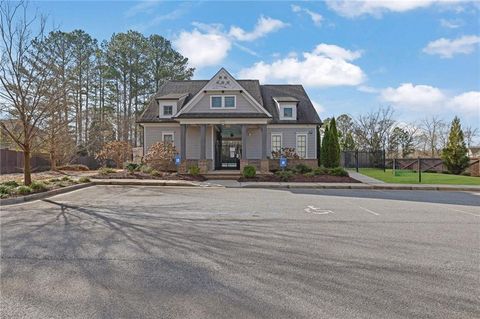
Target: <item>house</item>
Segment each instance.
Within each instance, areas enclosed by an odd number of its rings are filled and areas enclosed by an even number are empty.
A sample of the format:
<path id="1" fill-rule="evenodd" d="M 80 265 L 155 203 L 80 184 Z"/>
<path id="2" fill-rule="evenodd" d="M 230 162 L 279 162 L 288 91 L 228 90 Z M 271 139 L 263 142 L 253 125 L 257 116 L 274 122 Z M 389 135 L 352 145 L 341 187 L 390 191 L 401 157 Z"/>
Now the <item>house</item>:
<path id="1" fill-rule="evenodd" d="M 170 81 L 161 86 L 137 122 L 143 127 L 144 153 L 153 144 L 160 141 L 168 141 L 173 143 L 180 155 L 181 161 L 180 170 L 185 171 L 190 165 L 197 165 L 203 173 L 213 170 L 230 169 L 242 169 L 246 165 L 255 165 L 259 171 L 265 172 L 278 164 L 278 160 L 272 158 L 272 152 L 279 151 L 283 148 L 293 148 L 300 159 L 296 160 L 315 166 L 317 162 L 317 140 L 316 127 L 322 123 L 302 85 L 261 85 L 258 80 L 237 80 L 222 67 L 210 80 Z"/>

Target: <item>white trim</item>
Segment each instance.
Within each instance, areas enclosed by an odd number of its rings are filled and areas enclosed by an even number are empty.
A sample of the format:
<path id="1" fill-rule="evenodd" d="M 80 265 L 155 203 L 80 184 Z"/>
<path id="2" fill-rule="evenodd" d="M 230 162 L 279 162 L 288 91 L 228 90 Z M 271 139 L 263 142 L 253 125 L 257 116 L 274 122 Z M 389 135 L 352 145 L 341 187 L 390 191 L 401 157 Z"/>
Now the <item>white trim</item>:
<path id="1" fill-rule="evenodd" d="M 173 123 L 141 123 L 142 126 L 147 127 L 174 127 L 176 128 L 180 126 L 180 124 L 176 122 L 171 122 Z"/>
<path id="2" fill-rule="evenodd" d="M 213 110 L 220 109 L 225 110 L 232 109 L 236 109 L 236 96 L 234 95 L 210 95 L 210 109 Z M 234 99 L 234 107 L 226 107 L 225 104 L 225 98 L 228 97 L 233 97 Z M 219 98 L 221 99 L 221 103 L 220 107 L 213 107 L 213 98 Z"/>
<path id="3" fill-rule="evenodd" d="M 224 109 L 236 109 L 237 102 L 236 99 L 236 95 L 224 95 L 222 101 L 223 101 L 223 105 L 222 105 Z M 234 107 L 226 107 L 225 104 L 225 98 L 228 97 L 233 97 L 234 99 Z"/>
<path id="4" fill-rule="evenodd" d="M 243 88 L 227 70 L 222 67 L 210 80 L 184 107 L 180 109 L 176 115 L 177 116 L 186 112 L 190 111 L 193 107 L 198 101 L 197 100 L 205 95 L 204 91 L 210 91 L 206 89 L 219 73 L 223 71 L 229 76 L 231 77 L 235 84 L 242 88 L 242 94 L 244 94 L 246 98 L 250 101 L 253 106 L 271 118 L 273 117 L 261 104 L 252 97 L 248 91 Z M 214 90 L 213 91 L 217 92 L 222 90 Z M 228 92 L 228 89 L 224 90 Z"/>
<path id="5" fill-rule="evenodd" d="M 295 105 L 287 104 L 279 104 L 279 120 L 297 120 L 297 108 Z M 284 114 L 284 110 L 287 108 L 291 108 L 292 110 L 292 116 L 290 117 L 285 117 Z"/>
<path id="6" fill-rule="evenodd" d="M 269 128 L 275 129 L 286 128 L 296 128 L 309 129 L 314 128 L 318 125 L 314 124 L 270 124 L 266 127 Z"/>
<path id="7" fill-rule="evenodd" d="M 281 132 L 273 132 L 271 133 L 270 142 L 270 156 L 273 151 L 273 145 L 272 140 L 273 142 L 273 136 L 280 136 L 280 151 L 283 147 L 283 133 Z"/>
<path id="8" fill-rule="evenodd" d="M 222 109 L 223 107 L 223 97 L 220 95 L 210 95 L 210 109 Z M 213 107 L 213 98 L 220 98 L 220 107 Z"/>
<path id="9" fill-rule="evenodd" d="M 298 146 L 298 137 L 301 136 L 305 136 L 305 157 L 302 159 L 308 159 L 308 134 L 309 136 L 308 132 L 302 132 L 298 133 L 297 131 L 296 136 L 295 146 L 295 151 L 297 152 Z M 297 153 L 298 154 L 299 156 L 301 155 Z"/>
<path id="10" fill-rule="evenodd" d="M 176 120 L 178 120 L 180 124 L 236 124 L 267 124 L 267 123 L 269 119 L 263 119 L 241 118 L 210 118 L 196 119 L 184 118 L 180 118 Z"/>
<path id="11" fill-rule="evenodd" d="M 164 138 L 166 135 L 171 135 L 172 137 L 172 143 L 175 144 L 175 136 L 174 132 L 166 131 L 168 132 L 162 132 L 162 137 L 161 141 L 163 142 L 165 141 Z"/>
<path id="12" fill-rule="evenodd" d="M 174 116 L 174 108 L 173 104 L 160 104 L 161 112 L 159 114 L 159 118 L 170 118 Z M 164 114 L 165 109 L 163 109 L 167 106 L 171 107 L 171 109 L 172 113 L 168 115 Z"/>

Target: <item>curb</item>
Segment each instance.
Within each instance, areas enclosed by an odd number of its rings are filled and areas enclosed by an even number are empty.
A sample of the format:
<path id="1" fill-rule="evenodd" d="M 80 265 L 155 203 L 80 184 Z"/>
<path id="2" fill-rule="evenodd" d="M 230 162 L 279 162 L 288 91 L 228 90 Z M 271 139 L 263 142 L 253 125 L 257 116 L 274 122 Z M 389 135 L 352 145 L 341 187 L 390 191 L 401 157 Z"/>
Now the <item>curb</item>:
<path id="1" fill-rule="evenodd" d="M 139 186 L 167 186 L 196 187 L 201 186 L 192 182 L 173 181 L 173 182 L 168 181 L 148 182 L 143 181 L 139 180 L 131 181 L 121 181 L 117 180 L 113 181 L 105 180 L 100 180 L 96 181 L 94 180 L 91 182 L 95 185 L 120 185 L 124 186 L 128 185 Z"/>
<path id="2" fill-rule="evenodd" d="M 27 202 L 40 199 L 46 198 L 52 196 L 61 194 L 80 189 L 92 186 L 95 184 L 89 181 L 89 183 L 85 183 L 69 186 L 48 191 L 44 192 L 37 193 L 29 195 L 16 197 L 12 198 L 0 199 L 0 206 L 10 205 Z"/>
<path id="3" fill-rule="evenodd" d="M 289 184 L 267 185 L 261 185 L 250 184 L 246 185 L 241 185 L 240 188 L 256 188 L 285 189 L 350 189 L 373 190 L 410 190 L 433 191 L 463 191 L 480 192 L 480 188 L 470 187 L 462 187 L 438 186 L 404 186 L 372 185 L 368 185 L 362 184 L 358 185 L 295 185 Z"/>

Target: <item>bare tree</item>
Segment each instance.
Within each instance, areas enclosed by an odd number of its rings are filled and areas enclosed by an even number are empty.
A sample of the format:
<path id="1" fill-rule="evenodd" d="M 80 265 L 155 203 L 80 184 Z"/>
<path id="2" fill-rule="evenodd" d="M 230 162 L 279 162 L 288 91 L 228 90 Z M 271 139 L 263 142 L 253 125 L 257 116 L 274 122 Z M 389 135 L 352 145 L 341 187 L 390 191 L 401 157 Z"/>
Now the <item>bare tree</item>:
<path id="1" fill-rule="evenodd" d="M 479 136 L 479 130 L 480 129 L 469 126 L 464 129 L 464 135 L 467 146 L 469 148 L 473 146 L 474 146 L 473 143 L 475 139 L 475 138 Z"/>
<path id="2" fill-rule="evenodd" d="M 393 109 L 390 107 L 385 107 L 368 113 L 364 115 L 360 115 L 355 121 L 355 133 L 359 146 L 367 150 L 374 151 L 378 151 L 384 149 L 386 146 L 389 134 L 395 122 L 393 119 Z"/>
<path id="3" fill-rule="evenodd" d="M 28 14 L 28 4 L 23 1 L 20 2 L 0 2 L 0 9 L 0 96 L 1 102 L 0 116 L 2 120 L 0 124 L 4 132 L 22 149 L 24 156 L 24 185 L 31 185 L 31 174 L 30 159 L 32 151 L 32 143 L 41 130 L 39 129 L 48 115 L 50 106 L 45 99 L 51 80 L 48 66 L 42 59 L 43 54 L 42 47 L 36 44 L 43 41 L 45 26 L 45 18 L 36 14 L 30 18 Z M 34 34 L 33 30 L 34 26 L 37 30 Z"/>
<path id="4" fill-rule="evenodd" d="M 445 143 L 446 139 L 445 128 L 447 127 L 445 122 L 437 116 L 433 116 L 422 120 L 421 125 L 421 129 L 422 131 L 421 136 L 424 146 L 424 151 L 429 151 L 431 158 L 438 154 L 439 151 Z"/>

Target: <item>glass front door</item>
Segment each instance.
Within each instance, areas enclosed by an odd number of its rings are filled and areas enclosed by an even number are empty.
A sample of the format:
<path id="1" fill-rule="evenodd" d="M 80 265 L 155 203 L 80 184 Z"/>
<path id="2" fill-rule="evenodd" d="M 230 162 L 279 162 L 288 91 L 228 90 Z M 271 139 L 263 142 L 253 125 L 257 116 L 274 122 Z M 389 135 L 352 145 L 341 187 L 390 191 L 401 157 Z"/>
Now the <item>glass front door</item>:
<path id="1" fill-rule="evenodd" d="M 241 129 L 240 125 L 219 125 L 216 127 L 217 135 L 216 133 L 215 164 L 215 169 L 240 169 L 240 162 L 242 150 Z"/>

